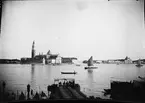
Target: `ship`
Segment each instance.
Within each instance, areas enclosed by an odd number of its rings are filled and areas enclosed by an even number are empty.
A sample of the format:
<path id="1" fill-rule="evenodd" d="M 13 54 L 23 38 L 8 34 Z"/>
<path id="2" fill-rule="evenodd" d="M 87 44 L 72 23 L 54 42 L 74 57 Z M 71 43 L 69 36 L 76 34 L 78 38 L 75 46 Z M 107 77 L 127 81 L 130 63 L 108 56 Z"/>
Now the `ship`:
<path id="1" fill-rule="evenodd" d="M 98 67 L 93 66 L 93 57 L 91 55 L 90 60 L 89 58 L 87 65 L 88 63 L 88 66 L 84 68 L 87 69 L 97 69 Z"/>
<path id="2" fill-rule="evenodd" d="M 145 103 L 144 93 L 145 95 L 145 78 L 143 77 L 137 77 L 140 79 L 136 80 L 128 81 L 123 81 L 115 80 L 111 81 L 110 89 L 104 89 L 104 95 L 110 95 L 110 98 L 114 100 L 129 101 L 135 101 L 140 102 L 144 101 Z"/>
<path id="3" fill-rule="evenodd" d="M 61 72 L 61 74 L 77 74 L 77 72 L 73 71 L 75 72 Z"/>
<path id="4" fill-rule="evenodd" d="M 138 67 L 142 67 L 143 65 L 141 63 L 140 59 L 139 59 L 136 65 Z"/>

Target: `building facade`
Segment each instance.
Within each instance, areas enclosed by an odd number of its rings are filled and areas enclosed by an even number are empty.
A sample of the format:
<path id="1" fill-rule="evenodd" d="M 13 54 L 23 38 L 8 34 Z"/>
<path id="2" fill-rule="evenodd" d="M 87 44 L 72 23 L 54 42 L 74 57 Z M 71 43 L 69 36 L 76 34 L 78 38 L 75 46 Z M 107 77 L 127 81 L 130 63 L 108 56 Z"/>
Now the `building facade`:
<path id="1" fill-rule="evenodd" d="M 61 59 L 60 55 L 56 54 L 52 54 L 46 57 L 48 58 L 46 60 L 47 64 L 61 64 Z"/>
<path id="2" fill-rule="evenodd" d="M 72 64 L 73 62 L 73 61 L 77 60 L 77 58 L 71 57 L 62 57 L 61 59 L 62 63 L 68 63 Z"/>
<path id="3" fill-rule="evenodd" d="M 41 55 L 39 52 L 39 55 L 35 55 L 35 51 L 36 53 L 35 48 L 35 41 L 33 41 L 32 46 L 31 54 L 31 58 L 21 58 L 21 63 L 35 63 L 50 64 L 61 64 L 61 56 L 58 54 L 51 54 L 50 50 L 45 54 L 42 53 Z"/>
<path id="4" fill-rule="evenodd" d="M 126 65 L 127 64 L 131 64 L 132 62 L 132 61 L 127 55 L 124 61 Z"/>

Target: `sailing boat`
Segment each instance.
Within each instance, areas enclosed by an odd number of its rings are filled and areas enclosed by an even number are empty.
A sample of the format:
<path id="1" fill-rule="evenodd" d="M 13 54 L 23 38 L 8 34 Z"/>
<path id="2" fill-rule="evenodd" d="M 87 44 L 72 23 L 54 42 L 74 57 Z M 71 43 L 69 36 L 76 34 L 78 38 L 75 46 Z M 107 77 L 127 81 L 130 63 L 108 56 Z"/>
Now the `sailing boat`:
<path id="1" fill-rule="evenodd" d="M 88 66 L 84 68 L 87 69 L 97 69 L 98 67 L 93 66 L 93 58 L 92 55 L 88 61 Z"/>
<path id="2" fill-rule="evenodd" d="M 139 59 L 136 66 L 139 67 L 143 66 L 141 63 L 140 59 Z"/>

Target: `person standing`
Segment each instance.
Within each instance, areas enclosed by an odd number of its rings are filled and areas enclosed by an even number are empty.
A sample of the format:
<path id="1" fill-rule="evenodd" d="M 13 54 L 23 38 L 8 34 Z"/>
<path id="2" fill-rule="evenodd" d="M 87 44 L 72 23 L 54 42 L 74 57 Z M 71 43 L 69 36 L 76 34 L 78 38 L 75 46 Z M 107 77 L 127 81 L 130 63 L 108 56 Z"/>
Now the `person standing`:
<path id="1" fill-rule="evenodd" d="M 27 91 L 28 95 L 27 94 L 27 99 L 30 99 L 29 92 L 30 94 L 30 85 L 28 83 L 27 87 Z"/>

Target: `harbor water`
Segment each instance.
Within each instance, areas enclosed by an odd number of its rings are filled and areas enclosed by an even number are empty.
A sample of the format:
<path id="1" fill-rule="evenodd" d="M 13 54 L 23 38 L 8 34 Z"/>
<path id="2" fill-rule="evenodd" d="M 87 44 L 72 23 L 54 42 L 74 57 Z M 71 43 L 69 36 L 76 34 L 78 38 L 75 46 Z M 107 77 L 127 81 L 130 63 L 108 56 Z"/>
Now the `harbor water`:
<path id="1" fill-rule="evenodd" d="M 51 65 L 47 65 L 37 64 L 33 65 L 29 64 L 22 64 L 24 65 L 18 64 L 0 64 L 0 82 L 5 81 L 6 83 L 6 89 L 11 92 L 12 91 L 16 93 L 21 93 L 19 92 L 24 91 L 25 94 L 27 90 L 27 84 L 30 84 L 31 88 L 34 92 L 38 91 L 39 92 L 43 91 L 47 94 L 47 86 L 52 84 L 54 83 L 54 79 L 59 78 L 74 78 L 76 83 L 80 84 L 81 88 L 81 91 L 88 96 L 93 96 L 103 98 L 110 98 L 103 95 L 103 90 L 105 89 L 109 89 L 111 80 L 116 80 L 127 81 L 134 80 L 138 79 L 138 76 L 144 77 L 145 75 L 145 66 L 139 68 L 134 65 L 136 64 L 118 64 L 120 65 L 112 64 L 96 64 L 95 66 L 99 67 L 97 68 L 99 69 L 94 69 L 91 71 L 86 70 L 83 68 L 87 65 L 86 64 L 82 64 L 79 66 L 74 65 L 76 64 L 68 64 L 54 65 L 56 66 Z M 77 72 L 77 74 L 61 74 L 62 70 L 64 72 Z"/>

